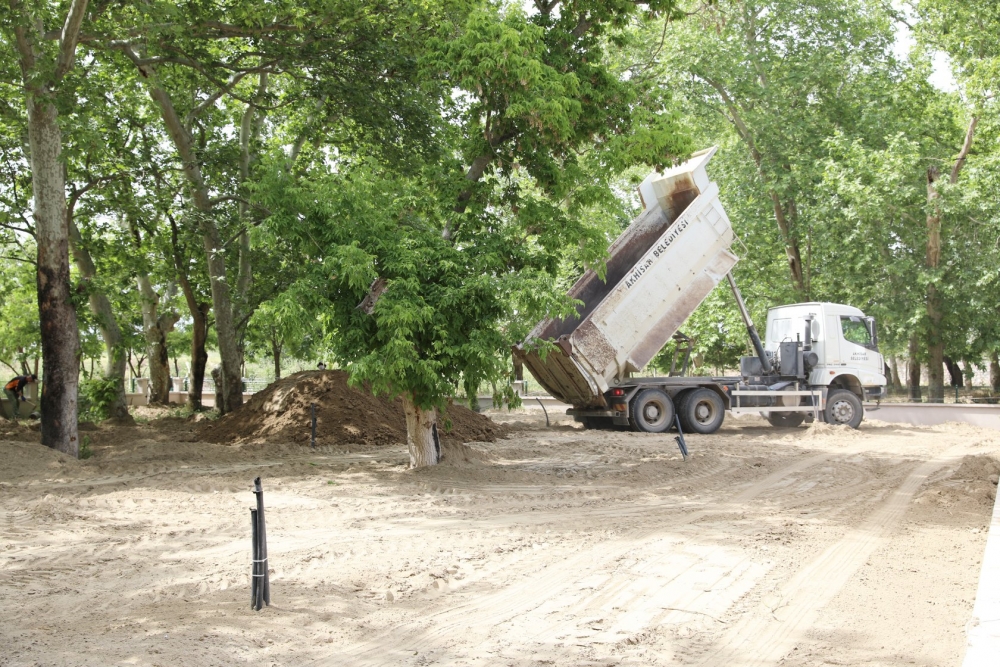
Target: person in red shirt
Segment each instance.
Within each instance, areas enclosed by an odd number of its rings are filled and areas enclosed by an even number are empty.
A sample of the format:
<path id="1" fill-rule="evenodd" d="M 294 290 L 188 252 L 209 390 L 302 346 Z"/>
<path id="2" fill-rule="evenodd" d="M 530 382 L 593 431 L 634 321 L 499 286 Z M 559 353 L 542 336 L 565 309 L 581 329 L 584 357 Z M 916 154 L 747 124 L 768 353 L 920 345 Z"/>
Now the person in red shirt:
<path id="1" fill-rule="evenodd" d="M 24 395 L 24 388 L 26 384 L 36 382 L 37 380 L 36 375 L 23 375 L 17 376 L 4 385 L 4 392 L 11 401 L 13 406 L 12 413 L 15 420 L 19 417 L 19 409 L 20 403 L 27 400 Z"/>

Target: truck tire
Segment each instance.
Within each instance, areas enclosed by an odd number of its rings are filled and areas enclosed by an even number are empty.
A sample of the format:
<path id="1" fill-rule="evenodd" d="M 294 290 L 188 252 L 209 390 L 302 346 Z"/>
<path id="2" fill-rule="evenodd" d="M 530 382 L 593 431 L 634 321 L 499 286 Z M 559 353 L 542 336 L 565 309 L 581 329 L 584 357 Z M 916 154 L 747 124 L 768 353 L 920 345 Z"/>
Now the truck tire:
<path id="1" fill-rule="evenodd" d="M 688 392 L 682 398 L 678 414 L 682 427 L 686 433 L 711 434 L 718 430 L 724 421 L 725 411 L 722 399 L 712 389 L 701 388 Z"/>
<path id="2" fill-rule="evenodd" d="M 585 430 L 589 430 L 610 429 L 612 425 L 611 418 L 595 417 L 587 417 L 582 417 L 581 422 Z"/>
<path id="3" fill-rule="evenodd" d="M 771 425 L 777 427 L 793 428 L 799 426 L 804 422 L 806 417 L 804 413 L 788 412 L 770 412 L 767 418 Z"/>
<path id="4" fill-rule="evenodd" d="M 632 401 L 630 405 L 630 416 L 632 424 L 635 430 L 652 433 L 661 433 L 669 430 L 674 420 L 675 411 L 673 403 L 669 396 L 663 391 L 658 389 L 646 389 L 639 393 Z"/>
<path id="5" fill-rule="evenodd" d="M 848 390 L 839 389 L 832 391 L 828 394 L 824 415 L 827 423 L 837 425 L 846 425 L 852 428 L 858 428 L 863 418 L 863 410 L 862 403 L 854 393 Z"/>

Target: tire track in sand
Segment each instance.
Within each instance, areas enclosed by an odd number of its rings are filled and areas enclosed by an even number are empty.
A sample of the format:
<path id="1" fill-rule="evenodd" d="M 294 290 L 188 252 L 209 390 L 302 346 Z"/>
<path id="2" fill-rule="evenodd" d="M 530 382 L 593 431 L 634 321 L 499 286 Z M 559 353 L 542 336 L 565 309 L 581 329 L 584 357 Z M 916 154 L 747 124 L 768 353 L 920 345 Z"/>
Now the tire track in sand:
<path id="1" fill-rule="evenodd" d="M 716 648 L 703 656 L 697 664 L 708 666 L 749 667 L 777 664 L 791 650 L 806 631 L 814 625 L 821 610 L 833 599 L 902 519 L 916 492 L 936 471 L 950 464 L 957 465 L 964 446 L 952 447 L 937 458 L 923 462 L 912 471 L 885 502 L 865 521 L 794 574 L 781 588 L 780 601 L 773 609 L 751 611 L 723 634 Z"/>
<path id="2" fill-rule="evenodd" d="M 337 655 L 338 663 L 344 665 L 383 665 L 395 657 L 402 658 L 401 651 L 426 651 L 467 639 L 471 629 L 490 628 L 537 608 L 573 584 L 584 572 L 593 570 L 617 559 L 635 548 L 639 542 L 650 539 L 668 529 L 692 523 L 726 508 L 734 509 L 769 490 L 786 477 L 807 470 L 832 458 L 833 454 L 823 453 L 802 459 L 769 474 L 726 501 L 679 516 L 667 517 L 654 527 L 626 535 L 612 544 L 604 542 L 550 565 L 515 584 L 493 593 L 482 595 L 461 604 L 426 614 L 415 620 L 399 625 Z M 313 662 L 324 662 L 328 658 L 321 658 Z"/>
<path id="3" fill-rule="evenodd" d="M 657 540 L 640 541 L 626 559 L 628 567 L 593 574 L 590 578 L 599 580 L 592 593 L 582 594 L 576 591 L 565 591 L 561 597 L 553 597 L 532 612 L 529 617 L 504 626 L 504 634 L 514 633 L 536 643 L 538 650 L 557 664 L 572 664 L 579 659 L 575 641 L 552 642 L 569 637 L 586 637 L 587 645 L 602 644 L 609 646 L 667 623 L 679 623 L 692 614 L 713 618 L 721 617 L 745 594 L 751 591 L 768 568 L 723 543 L 713 546 L 704 544 L 694 535 L 678 535 L 668 544 L 659 544 Z M 873 478 L 861 465 L 843 461 L 830 461 L 828 465 L 811 467 L 800 474 L 787 474 L 762 494 L 766 503 L 780 507 L 813 506 L 828 498 L 838 501 L 834 506 L 844 509 L 854 504 L 858 491 Z M 722 514 L 725 508 L 718 508 L 714 514 Z M 601 619 L 596 627 L 591 619 Z"/>

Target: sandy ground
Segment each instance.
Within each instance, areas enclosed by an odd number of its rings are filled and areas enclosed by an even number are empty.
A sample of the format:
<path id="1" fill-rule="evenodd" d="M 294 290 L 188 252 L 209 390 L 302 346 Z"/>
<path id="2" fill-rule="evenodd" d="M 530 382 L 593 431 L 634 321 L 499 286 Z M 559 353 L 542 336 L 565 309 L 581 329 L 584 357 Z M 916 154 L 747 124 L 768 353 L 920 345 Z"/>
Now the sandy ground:
<path id="1" fill-rule="evenodd" d="M 432 469 L 405 471 L 405 447 L 235 447 L 197 442 L 195 426 L 177 419 L 89 432 L 94 458 L 76 462 L 28 441 L 25 428 L 0 434 L 0 665 L 872 665 L 960 665 L 995 489 L 1000 433 L 957 424 L 917 428 L 867 421 L 858 432 L 822 425 L 777 431 L 757 417 L 730 419 L 717 435 L 688 437 L 692 457 L 683 462 L 671 436 L 579 430 L 566 420 L 547 429 L 538 414 L 498 415 L 516 429 L 510 437 L 492 444 L 450 445 L 445 463 Z M 249 604 L 251 481 L 259 474 L 264 480 L 273 605 L 258 613 Z"/>

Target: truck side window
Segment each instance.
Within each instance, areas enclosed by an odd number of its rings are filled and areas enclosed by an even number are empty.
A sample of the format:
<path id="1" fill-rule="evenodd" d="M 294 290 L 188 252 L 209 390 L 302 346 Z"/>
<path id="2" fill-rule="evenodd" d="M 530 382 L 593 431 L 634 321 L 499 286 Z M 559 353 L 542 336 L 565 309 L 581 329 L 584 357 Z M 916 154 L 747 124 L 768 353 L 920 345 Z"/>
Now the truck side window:
<path id="1" fill-rule="evenodd" d="M 855 344 L 866 347 L 872 347 L 872 342 L 870 332 L 862 319 L 855 316 L 840 316 L 843 335 L 846 340 Z"/>

